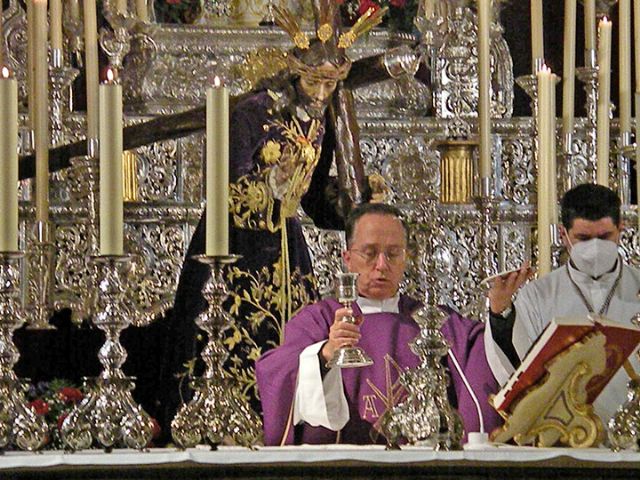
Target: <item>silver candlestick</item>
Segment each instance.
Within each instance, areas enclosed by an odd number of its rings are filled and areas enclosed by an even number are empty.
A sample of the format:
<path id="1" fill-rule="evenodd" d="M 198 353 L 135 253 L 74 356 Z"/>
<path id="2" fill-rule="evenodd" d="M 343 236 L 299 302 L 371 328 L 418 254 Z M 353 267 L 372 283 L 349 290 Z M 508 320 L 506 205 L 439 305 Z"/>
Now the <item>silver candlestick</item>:
<path id="1" fill-rule="evenodd" d="M 598 70 L 596 54 L 596 50 L 587 50 L 585 53 L 585 67 L 576 68 L 577 79 L 583 82 L 586 95 L 585 107 L 586 111 L 585 136 L 586 136 L 586 157 L 588 164 L 589 178 L 581 179 L 584 183 L 590 181 L 595 182 L 596 168 L 597 130 L 596 132 L 597 118 L 598 86 Z"/>
<path id="2" fill-rule="evenodd" d="M 134 402 L 131 393 L 134 387 L 133 379 L 125 376 L 121 368 L 127 357 L 126 351 L 120 342 L 120 333 L 128 327 L 135 312 L 131 311 L 125 299 L 127 288 L 131 257 L 122 255 L 101 255 L 92 258 L 97 287 L 93 323 L 105 333 L 105 341 L 98 354 L 103 370 L 86 397 L 69 415 L 63 423 L 61 431 L 63 440 L 68 447 L 74 450 L 89 448 L 94 440 L 108 451 L 118 445 L 139 449 L 145 448 L 151 439 L 153 428 L 152 420 L 144 410 Z"/>
<path id="3" fill-rule="evenodd" d="M 382 431 L 386 438 L 388 448 L 398 448 L 399 440 L 403 438 L 410 444 L 426 446 L 436 449 L 448 449 L 459 448 L 463 432 L 462 422 L 456 411 L 452 409 L 448 399 L 447 390 L 449 379 L 440 359 L 448 353 L 449 345 L 442 335 L 441 328 L 448 315 L 439 308 L 437 267 L 434 252 L 438 244 L 436 234 L 438 225 L 430 225 L 426 232 L 427 239 L 424 243 L 426 262 L 424 275 L 426 288 L 426 306 L 418 310 L 413 316 L 420 329 L 419 335 L 408 345 L 419 358 L 420 364 L 416 367 L 408 370 L 401 374 L 400 381 L 408 393 L 406 400 L 386 411 L 381 422 Z M 437 207 L 438 192 L 428 192 L 425 197 L 420 209 L 413 209 L 413 215 L 420 219 L 431 218 Z"/>
<path id="4" fill-rule="evenodd" d="M 361 347 L 355 346 L 345 346 L 336 350 L 334 354 L 327 364 L 327 367 L 352 368 L 368 366 L 373 364 L 373 361 Z M 338 300 L 345 308 L 351 308 L 352 303 L 357 300 L 357 283 L 358 273 L 339 273 L 337 277 L 338 283 L 337 287 L 338 295 Z M 351 314 L 342 317 L 343 322 L 355 324 L 357 319 Z"/>
<path id="5" fill-rule="evenodd" d="M 459 414 L 451 406 L 448 400 L 447 389 L 449 378 L 441 359 L 447 354 L 449 347 L 441 332 L 441 328 L 448 315 L 435 305 L 430 305 L 419 310 L 412 316 L 420 326 L 420 333 L 410 345 L 411 350 L 420 358 L 420 365 L 403 373 L 399 380 L 408 392 L 406 400 L 394 407 L 385 414 L 382 425 L 389 446 L 397 446 L 399 438 L 405 438 L 409 444 L 447 450 L 460 448 L 463 431 L 463 425 Z"/>
<path id="6" fill-rule="evenodd" d="M 262 429 L 260 420 L 253 410 L 240 398 L 240 393 L 222 366 L 229 356 L 223 342 L 223 332 L 231 326 L 232 318 L 222 305 L 228 296 L 228 288 L 223 274 L 225 266 L 235 263 L 239 257 L 235 255 L 198 255 L 193 258 L 211 268 L 211 275 L 204 287 L 203 294 L 208 303 L 208 308 L 197 317 L 196 324 L 208 334 L 208 342 L 201 354 L 205 367 L 205 372 L 201 377 L 193 381 L 194 395 L 190 402 L 182 406 L 171 423 L 173 441 L 182 448 L 188 448 L 204 442 L 215 448 L 226 440 L 245 446 L 255 445 L 260 440 Z"/>
<path id="7" fill-rule="evenodd" d="M 495 260 L 493 254 L 491 253 L 495 251 L 493 240 L 492 217 L 498 206 L 498 201 L 495 197 L 491 187 L 491 178 L 480 178 L 476 188 L 476 192 L 473 199 L 480 216 L 479 246 L 478 244 L 479 258 L 478 260 L 480 269 L 479 274 L 483 280 L 492 276 L 495 272 Z M 479 287 L 474 306 L 472 306 L 469 316 L 486 324 L 489 320 L 489 308 L 488 289 L 490 286 L 485 282 L 480 281 Z"/>
<path id="8" fill-rule="evenodd" d="M 21 307 L 19 286 L 20 270 L 20 263 L 23 257 L 21 252 L 0 252 L 0 450 L 15 444 L 21 449 L 33 451 L 42 447 L 46 442 L 48 430 L 44 417 L 39 416 L 26 404 L 23 387 L 13 371 L 14 366 L 20 357 L 13 341 L 13 332 L 24 324 L 24 312 Z"/>

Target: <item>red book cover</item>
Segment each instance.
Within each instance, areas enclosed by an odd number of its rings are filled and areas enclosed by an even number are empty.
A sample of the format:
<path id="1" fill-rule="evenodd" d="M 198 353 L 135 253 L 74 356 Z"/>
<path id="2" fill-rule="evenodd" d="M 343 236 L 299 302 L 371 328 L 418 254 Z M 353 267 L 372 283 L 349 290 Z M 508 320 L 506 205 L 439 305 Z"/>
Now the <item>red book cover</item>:
<path id="1" fill-rule="evenodd" d="M 607 338 L 606 344 L 607 366 L 603 375 L 592 378 L 587 387 L 588 391 L 588 402 L 592 403 L 627 358 L 632 354 L 640 341 L 640 329 L 631 325 L 626 325 L 603 318 L 598 319 L 596 323 L 585 317 L 560 317 L 553 319 L 531 348 L 516 371 L 498 393 L 492 398 L 492 404 L 496 410 L 506 411 L 513 401 L 517 399 L 540 380 L 546 374 L 546 364 L 561 352 L 578 341 L 591 332 L 601 331 Z"/>

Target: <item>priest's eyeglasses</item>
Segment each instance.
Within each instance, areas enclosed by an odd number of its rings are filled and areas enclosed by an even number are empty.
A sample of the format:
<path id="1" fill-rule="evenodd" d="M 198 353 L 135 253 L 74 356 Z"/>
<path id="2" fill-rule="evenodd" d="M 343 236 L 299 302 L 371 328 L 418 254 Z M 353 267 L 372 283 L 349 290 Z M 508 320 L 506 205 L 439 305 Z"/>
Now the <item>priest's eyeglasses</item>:
<path id="1" fill-rule="evenodd" d="M 391 265 L 396 265 L 402 262 L 405 257 L 406 249 L 399 247 L 392 247 L 386 250 L 379 250 L 375 248 L 356 249 L 352 248 L 350 251 L 360 256 L 365 261 L 367 265 L 374 265 L 377 261 L 380 255 L 383 255 L 384 259 Z"/>

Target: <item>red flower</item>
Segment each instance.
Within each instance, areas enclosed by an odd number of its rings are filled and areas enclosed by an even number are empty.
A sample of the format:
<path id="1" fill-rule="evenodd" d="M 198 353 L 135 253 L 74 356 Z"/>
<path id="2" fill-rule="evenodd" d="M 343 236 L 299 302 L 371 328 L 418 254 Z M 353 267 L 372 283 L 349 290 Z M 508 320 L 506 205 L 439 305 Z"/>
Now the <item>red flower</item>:
<path id="1" fill-rule="evenodd" d="M 153 424 L 152 435 L 152 439 L 156 439 L 160 436 L 161 432 L 161 428 L 158 422 L 155 418 L 151 418 Z"/>
<path id="2" fill-rule="evenodd" d="M 369 9 L 370 8 L 374 8 L 374 12 L 380 9 L 381 8 L 379 4 L 371 0 L 361 0 L 358 10 L 358 14 L 361 15 L 365 14 Z"/>
<path id="3" fill-rule="evenodd" d="M 68 414 L 69 413 L 64 412 L 58 417 L 57 422 L 57 427 L 59 431 L 61 430 L 64 420 L 67 418 Z"/>
<path id="4" fill-rule="evenodd" d="M 168 4 L 177 5 L 182 3 L 182 0 L 166 0 L 167 5 Z"/>
<path id="5" fill-rule="evenodd" d="M 36 399 L 28 404 L 30 408 L 35 411 L 36 414 L 42 416 L 46 415 L 49 412 L 50 408 L 48 404 L 48 403 L 41 399 Z"/>
<path id="6" fill-rule="evenodd" d="M 82 392 L 79 389 L 71 387 L 62 387 L 58 393 L 61 399 L 67 404 L 80 402 L 84 396 Z"/>
<path id="7" fill-rule="evenodd" d="M 406 0 L 390 0 L 389 2 L 391 6 L 398 8 L 404 8 L 406 4 Z"/>

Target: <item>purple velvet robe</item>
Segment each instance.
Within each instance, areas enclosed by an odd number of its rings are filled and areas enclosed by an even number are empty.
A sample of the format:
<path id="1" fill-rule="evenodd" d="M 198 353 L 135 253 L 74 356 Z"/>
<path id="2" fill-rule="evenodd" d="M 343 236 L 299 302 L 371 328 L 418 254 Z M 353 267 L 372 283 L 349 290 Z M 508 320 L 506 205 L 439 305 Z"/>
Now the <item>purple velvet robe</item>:
<path id="1" fill-rule="evenodd" d="M 377 423 L 384 412 L 403 397 L 404 390 L 399 381 L 400 373 L 405 369 L 415 367 L 419 361 L 408 345 L 420 330 L 410 315 L 420 304 L 406 296 L 401 296 L 398 314 L 387 313 L 367 314 L 360 328 L 362 336 L 359 344 L 375 362 L 372 366 L 342 370 L 344 390 L 350 410 L 350 419 L 340 433 L 340 442 L 360 444 L 384 443 L 384 439 L 377 433 Z M 307 307 L 287 323 L 284 344 L 263 355 L 256 363 L 256 375 L 263 409 L 265 445 L 280 445 L 285 434 L 284 444 L 303 443 L 336 443 L 337 433 L 322 427 L 313 427 L 309 425 L 289 426 L 298 370 L 300 353 L 308 346 L 326 339 L 336 310 L 342 306 L 335 300 L 325 300 Z M 487 402 L 488 395 L 497 391 L 498 387 L 486 360 L 483 341 L 483 324 L 464 318 L 449 310 L 449 318 L 441 329 L 480 402 L 486 431 L 490 431 L 500 423 L 499 417 Z M 447 359 L 453 388 L 449 398 L 461 414 L 466 432 L 478 431 L 479 423 L 477 409 L 453 364 Z M 356 304 L 353 311 L 359 312 Z"/>

